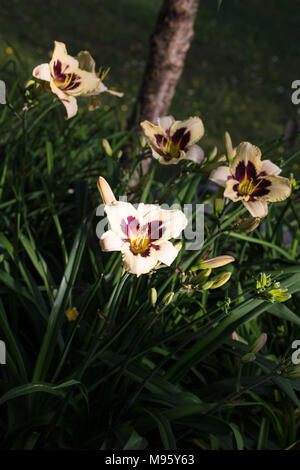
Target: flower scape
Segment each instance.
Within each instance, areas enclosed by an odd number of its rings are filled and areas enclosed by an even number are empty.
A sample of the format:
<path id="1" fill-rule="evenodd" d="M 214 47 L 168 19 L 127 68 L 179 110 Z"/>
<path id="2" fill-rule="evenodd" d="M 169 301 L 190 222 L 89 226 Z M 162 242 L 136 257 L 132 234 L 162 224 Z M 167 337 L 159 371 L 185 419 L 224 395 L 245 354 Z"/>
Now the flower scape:
<path id="1" fill-rule="evenodd" d="M 300 153 L 281 138 L 263 143 L 249 132 L 235 147 L 227 130 L 211 126 L 205 109 L 195 107 L 186 112 L 163 113 L 156 119 L 143 115 L 129 129 L 126 112 L 133 100 L 121 92 L 108 88 L 108 70 L 96 69 L 95 60 L 86 49 L 72 57 L 63 42 L 55 41 L 50 61 L 30 68 L 24 83 L 1 79 L 0 190 L 0 277 L 1 285 L 0 318 L 0 403 L 5 409 L 0 421 L 0 449 L 65 449 L 179 451 L 186 454 L 206 450 L 300 449 L 298 432 L 300 424 L 298 341 L 299 335 L 300 255 L 299 176 L 295 165 Z M 13 60 L 15 49 L 9 46 L 8 61 Z"/>

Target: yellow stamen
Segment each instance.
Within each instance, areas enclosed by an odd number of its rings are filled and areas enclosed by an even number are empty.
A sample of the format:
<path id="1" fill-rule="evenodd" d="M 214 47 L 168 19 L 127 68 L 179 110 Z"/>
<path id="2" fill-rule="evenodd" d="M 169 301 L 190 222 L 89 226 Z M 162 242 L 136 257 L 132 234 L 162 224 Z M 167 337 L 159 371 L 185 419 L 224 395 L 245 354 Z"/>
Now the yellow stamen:
<path id="1" fill-rule="evenodd" d="M 131 238 L 130 242 L 132 251 L 137 254 L 146 251 L 149 245 L 150 239 L 149 239 L 147 230 L 144 229 L 142 232 L 139 228 L 138 232 L 135 237 Z"/>
<path id="2" fill-rule="evenodd" d="M 261 181 L 259 180 L 257 184 L 255 185 L 253 181 L 253 178 L 249 179 L 245 179 L 239 184 L 238 193 L 242 196 L 251 195 L 257 188 L 260 184 Z"/>

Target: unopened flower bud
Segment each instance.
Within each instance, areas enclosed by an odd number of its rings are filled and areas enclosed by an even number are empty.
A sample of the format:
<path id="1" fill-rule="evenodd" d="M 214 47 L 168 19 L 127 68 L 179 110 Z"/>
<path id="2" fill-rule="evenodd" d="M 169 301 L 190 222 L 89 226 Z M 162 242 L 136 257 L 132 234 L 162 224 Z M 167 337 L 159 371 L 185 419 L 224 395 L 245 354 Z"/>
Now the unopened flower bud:
<path id="1" fill-rule="evenodd" d="M 212 162 L 215 158 L 217 154 L 217 148 L 215 145 L 214 147 L 210 153 L 207 160 L 208 162 Z"/>
<path id="2" fill-rule="evenodd" d="M 256 353 L 260 351 L 263 347 L 265 344 L 267 340 L 267 335 L 266 333 L 262 333 L 256 340 L 253 345 L 252 344 L 251 351 L 252 353 Z"/>
<path id="3" fill-rule="evenodd" d="M 244 364 L 255 361 L 256 357 L 256 355 L 252 352 L 250 352 L 246 354 L 241 358 L 241 362 Z"/>
<path id="4" fill-rule="evenodd" d="M 260 272 L 259 277 L 256 283 L 256 289 L 260 290 L 261 289 L 265 289 L 266 287 L 270 287 L 272 282 L 271 280 L 271 276 L 266 274 L 267 273 L 261 273 Z"/>
<path id="5" fill-rule="evenodd" d="M 272 302 L 281 302 L 279 303 L 285 302 L 291 298 L 291 294 L 288 293 L 288 289 L 286 288 L 280 288 L 276 289 L 271 289 L 268 293 L 271 297 L 269 300 Z"/>
<path id="6" fill-rule="evenodd" d="M 152 306 L 156 306 L 155 305 L 157 301 L 157 292 L 155 288 L 151 288 L 149 294 L 150 301 Z"/>
<path id="7" fill-rule="evenodd" d="M 139 138 L 140 144 L 143 149 L 146 145 L 146 140 L 144 135 L 140 135 Z"/>
<path id="8" fill-rule="evenodd" d="M 214 203 L 214 207 L 215 213 L 217 216 L 218 214 L 221 210 L 224 203 L 224 189 L 223 187 L 219 187 L 216 193 L 216 198 Z"/>
<path id="9" fill-rule="evenodd" d="M 300 364 L 297 364 L 292 370 L 285 374 L 285 377 L 289 379 L 294 380 L 300 379 Z"/>
<path id="10" fill-rule="evenodd" d="M 289 179 L 293 190 L 295 190 L 299 189 L 299 185 L 297 183 L 293 173 L 292 174 L 291 172 L 290 177 Z"/>
<path id="11" fill-rule="evenodd" d="M 233 159 L 235 155 L 235 149 L 233 149 L 232 142 L 230 135 L 228 132 L 225 132 L 225 136 L 224 136 L 226 152 L 228 161 L 231 162 Z"/>
<path id="12" fill-rule="evenodd" d="M 102 177 L 100 176 L 98 180 L 97 186 L 103 201 L 106 204 L 110 204 L 117 201 L 116 200 L 115 197 L 109 185 L 106 180 Z"/>
<path id="13" fill-rule="evenodd" d="M 249 216 L 244 218 L 237 224 L 237 228 L 241 231 L 247 233 L 249 233 L 253 231 L 259 226 L 261 219 L 258 217 L 253 217 Z"/>
<path id="14" fill-rule="evenodd" d="M 192 280 L 193 284 L 198 284 L 202 282 L 207 280 L 207 279 L 210 275 L 212 271 L 212 269 L 205 269 L 207 270 L 203 270 Z"/>
<path id="15" fill-rule="evenodd" d="M 112 150 L 111 146 L 107 139 L 102 139 L 102 145 L 105 151 L 108 156 L 112 156 L 113 153 Z"/>
<path id="16" fill-rule="evenodd" d="M 227 255 L 222 255 L 224 256 L 220 256 L 202 261 L 198 264 L 198 269 L 207 269 L 212 268 L 212 269 L 224 266 L 235 261 L 235 258 L 231 256 Z"/>
<path id="17" fill-rule="evenodd" d="M 170 304 L 172 301 L 174 296 L 174 292 L 169 292 L 166 294 L 165 295 L 162 300 L 162 304 L 166 306 Z"/>
<path id="18" fill-rule="evenodd" d="M 201 286 L 201 288 L 205 290 L 209 290 L 213 284 L 213 283 L 212 279 L 211 281 L 208 281 Z"/>
<path id="19" fill-rule="evenodd" d="M 231 272 L 225 272 L 221 273 L 212 279 L 212 284 L 210 288 L 211 289 L 215 289 L 220 287 L 226 283 L 227 283 L 231 276 Z"/>

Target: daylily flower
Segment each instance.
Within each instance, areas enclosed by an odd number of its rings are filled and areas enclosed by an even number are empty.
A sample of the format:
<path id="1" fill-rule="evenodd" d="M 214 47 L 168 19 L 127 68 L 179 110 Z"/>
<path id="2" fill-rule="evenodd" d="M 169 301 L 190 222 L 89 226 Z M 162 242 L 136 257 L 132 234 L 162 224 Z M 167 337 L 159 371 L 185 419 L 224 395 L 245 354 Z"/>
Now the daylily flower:
<path id="1" fill-rule="evenodd" d="M 183 159 L 190 160 L 196 163 L 200 163 L 205 155 L 202 148 L 195 144 L 204 134 L 204 127 L 202 121 L 199 117 L 192 117 L 184 121 L 177 121 L 171 116 L 159 117 L 156 124 L 144 120 L 141 125 L 151 148 L 153 157 L 157 159 L 163 164 L 176 164 Z"/>
<path id="2" fill-rule="evenodd" d="M 33 70 L 33 76 L 38 79 L 48 82 L 50 87 L 50 91 L 56 95 L 62 102 L 66 108 L 68 119 L 76 115 L 78 109 L 76 96 L 92 96 L 107 92 L 121 97 L 124 94 L 109 90 L 103 83 L 102 80 L 105 74 L 100 77 L 95 72 L 95 62 L 87 51 L 81 51 L 76 58 L 68 55 L 65 44 L 61 42 L 55 41 L 55 45 L 53 55 L 49 64 L 45 63 L 38 66 Z"/>
<path id="3" fill-rule="evenodd" d="M 144 273 L 147 273 L 153 269 L 159 261 L 169 266 L 174 260 L 178 254 L 178 251 L 169 240 L 171 238 L 176 238 L 187 225 L 187 219 L 183 212 L 179 210 L 164 210 L 155 205 L 140 203 L 136 210 L 132 204 L 126 202 L 114 200 L 110 195 L 109 199 L 103 198 L 104 202 L 111 199 L 112 203 L 106 203 L 104 210 L 107 215 L 111 229 L 107 231 L 101 236 L 100 245 L 103 251 L 121 251 L 125 269 L 129 272 L 138 276 Z M 108 188 L 108 184 L 103 178 L 99 178 L 98 185 L 101 195 L 109 193 Z"/>
<path id="4" fill-rule="evenodd" d="M 277 175 L 281 172 L 280 168 L 269 160 L 261 161 L 261 152 L 259 148 L 247 142 L 241 142 L 237 148 L 235 156 L 229 166 L 220 166 L 211 173 L 210 179 L 219 185 L 225 187 L 224 196 L 234 201 L 242 201 L 252 216 L 261 218 L 266 216 L 268 212 L 268 203 L 278 201 L 282 201 L 289 197 L 291 193 L 291 186 L 290 181 L 286 178 Z"/>

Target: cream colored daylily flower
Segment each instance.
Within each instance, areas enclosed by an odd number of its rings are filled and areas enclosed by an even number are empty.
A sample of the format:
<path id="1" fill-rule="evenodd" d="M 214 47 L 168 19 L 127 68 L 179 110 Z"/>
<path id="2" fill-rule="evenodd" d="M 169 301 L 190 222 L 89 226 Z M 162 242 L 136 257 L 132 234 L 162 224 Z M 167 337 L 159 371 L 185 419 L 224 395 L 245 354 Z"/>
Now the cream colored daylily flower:
<path id="1" fill-rule="evenodd" d="M 171 116 L 159 117 L 155 124 L 148 121 L 144 121 L 140 124 L 148 140 L 154 158 L 158 159 L 161 164 L 176 164 L 183 159 L 190 160 L 196 163 L 200 163 L 205 155 L 202 148 L 195 144 L 204 134 L 204 127 L 202 121 L 199 117 L 192 117 L 184 121 L 177 121 Z"/>
<path id="2" fill-rule="evenodd" d="M 121 251 L 125 269 L 130 273 L 135 274 L 139 276 L 152 270 L 159 261 L 170 266 L 178 254 L 178 251 L 169 240 L 171 238 L 176 238 L 187 225 L 187 219 L 183 212 L 179 210 L 164 210 L 159 208 L 159 206 L 140 203 L 136 210 L 132 204 L 121 201 L 116 201 L 113 194 L 104 178 L 100 177 L 98 181 L 98 187 L 101 195 L 106 204 L 104 209 L 110 225 L 110 229 L 101 236 L 100 243 L 102 251 Z"/>
<path id="3" fill-rule="evenodd" d="M 49 82 L 50 90 L 59 98 L 66 108 L 68 119 L 75 116 L 78 110 L 76 96 L 93 96 L 105 92 L 120 96 L 124 95 L 108 89 L 102 82 L 103 76 L 99 78 L 95 71 L 95 63 L 93 59 L 87 51 L 81 51 L 76 58 L 68 55 L 65 44 L 61 42 L 55 41 L 55 45 L 52 58 L 49 64 L 45 63 L 38 66 L 33 70 L 33 76 L 38 79 Z"/>
<path id="4" fill-rule="evenodd" d="M 252 216 L 261 218 L 266 216 L 268 212 L 268 203 L 273 202 L 282 201 L 289 197 L 291 193 L 291 186 L 290 181 L 286 178 L 277 175 L 281 172 L 280 168 L 269 160 L 261 161 L 261 152 L 259 148 L 248 142 L 241 142 L 237 148 L 235 156 L 229 166 L 220 166 L 211 173 L 210 179 L 218 185 L 225 187 L 224 196 L 234 201 L 242 201 Z"/>

